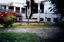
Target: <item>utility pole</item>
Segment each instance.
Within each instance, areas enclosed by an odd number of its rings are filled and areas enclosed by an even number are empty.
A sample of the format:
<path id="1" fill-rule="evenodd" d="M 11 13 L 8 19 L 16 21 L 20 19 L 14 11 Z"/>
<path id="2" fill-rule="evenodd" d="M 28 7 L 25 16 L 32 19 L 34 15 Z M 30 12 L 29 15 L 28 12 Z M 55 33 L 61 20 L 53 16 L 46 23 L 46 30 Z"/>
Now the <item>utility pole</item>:
<path id="1" fill-rule="evenodd" d="M 40 7 L 40 3 L 38 3 L 38 13 L 39 15 L 38 22 L 40 22 L 40 11 L 39 13 Z"/>

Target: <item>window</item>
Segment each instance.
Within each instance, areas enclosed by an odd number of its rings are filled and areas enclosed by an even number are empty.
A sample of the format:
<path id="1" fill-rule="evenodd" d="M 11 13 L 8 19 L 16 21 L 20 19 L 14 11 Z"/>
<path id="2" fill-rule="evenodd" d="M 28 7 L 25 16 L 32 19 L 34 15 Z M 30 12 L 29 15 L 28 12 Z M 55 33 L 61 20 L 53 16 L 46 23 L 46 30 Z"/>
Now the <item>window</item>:
<path id="1" fill-rule="evenodd" d="M 1 9 L 0 9 L 1 12 L 3 10 Z"/>
<path id="2" fill-rule="evenodd" d="M 44 21 L 44 19 L 42 18 L 40 18 L 40 21 Z"/>
<path id="3" fill-rule="evenodd" d="M 6 9 L 6 6 L 4 4 L 4 9 Z"/>
<path id="4" fill-rule="evenodd" d="M 36 18 L 31 18 L 34 19 L 38 19 Z"/>
<path id="5" fill-rule="evenodd" d="M 54 22 L 58 22 L 58 18 L 54 18 Z"/>
<path id="6" fill-rule="evenodd" d="M 25 8 L 22 8 L 22 13 L 25 13 Z"/>
<path id="7" fill-rule="evenodd" d="M 47 18 L 47 22 L 50 22 L 51 20 L 51 18 Z"/>
<path id="8" fill-rule="evenodd" d="M 44 6 L 41 2 L 40 7 L 40 9 L 43 11 L 40 13 L 44 13 Z"/>
<path id="9" fill-rule="evenodd" d="M 16 12 L 20 13 L 20 7 L 16 7 Z"/>
<path id="10" fill-rule="evenodd" d="M 6 6 L 4 5 L 2 5 L 2 9 L 6 9 Z"/>

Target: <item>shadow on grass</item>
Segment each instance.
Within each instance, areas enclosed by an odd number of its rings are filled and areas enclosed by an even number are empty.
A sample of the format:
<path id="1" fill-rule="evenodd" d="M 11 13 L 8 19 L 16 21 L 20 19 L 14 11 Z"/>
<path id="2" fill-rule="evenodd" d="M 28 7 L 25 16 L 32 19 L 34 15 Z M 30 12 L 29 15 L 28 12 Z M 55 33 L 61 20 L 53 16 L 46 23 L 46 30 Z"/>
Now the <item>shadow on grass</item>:
<path id="1" fill-rule="evenodd" d="M 56 42 L 64 42 L 64 29 L 61 29 L 64 27 L 60 27 L 60 31 L 57 33 L 56 34 L 56 39 L 55 37 Z"/>
<path id="2" fill-rule="evenodd" d="M 58 23 L 55 25 L 59 27 L 59 31 L 60 32 L 56 33 L 56 39 L 55 37 L 56 42 L 64 42 L 64 23 Z"/>
<path id="3" fill-rule="evenodd" d="M 6 41 L 11 42 L 27 42 L 25 41 L 30 42 L 55 42 L 55 40 L 53 39 L 47 39 L 41 38 L 37 36 L 35 35 L 37 34 L 31 33 L 22 33 L 10 32 L 3 32 L 5 33 L 0 33 L 0 37 L 1 35 L 0 40 L 2 42 L 8 42 Z"/>

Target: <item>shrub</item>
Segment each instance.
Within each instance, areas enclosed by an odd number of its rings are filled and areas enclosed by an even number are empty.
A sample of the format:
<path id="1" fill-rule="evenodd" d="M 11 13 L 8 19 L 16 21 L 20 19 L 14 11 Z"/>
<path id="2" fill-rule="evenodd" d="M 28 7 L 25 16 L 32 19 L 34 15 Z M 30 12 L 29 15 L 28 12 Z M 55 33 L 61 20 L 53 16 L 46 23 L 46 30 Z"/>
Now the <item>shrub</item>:
<path id="1" fill-rule="evenodd" d="M 4 27 L 12 26 L 12 25 L 15 20 L 15 16 L 11 14 L 7 14 L 5 13 L 3 17 L 4 20 L 3 20 L 1 24 L 3 24 Z"/>
<path id="2" fill-rule="evenodd" d="M 12 26 L 13 23 L 15 19 L 15 16 L 11 15 L 13 16 L 8 16 L 6 22 L 4 22 L 4 27 Z"/>

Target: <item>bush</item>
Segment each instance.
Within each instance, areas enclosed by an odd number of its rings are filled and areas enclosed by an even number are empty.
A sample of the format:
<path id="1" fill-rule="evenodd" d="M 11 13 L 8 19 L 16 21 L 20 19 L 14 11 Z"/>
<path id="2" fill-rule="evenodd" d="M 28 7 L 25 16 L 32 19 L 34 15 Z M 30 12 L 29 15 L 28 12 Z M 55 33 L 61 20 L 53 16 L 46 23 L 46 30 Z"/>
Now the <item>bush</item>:
<path id="1" fill-rule="evenodd" d="M 4 22 L 4 27 L 12 26 L 13 23 L 15 19 L 15 16 L 11 15 L 13 16 L 8 16 L 6 22 Z"/>
<path id="2" fill-rule="evenodd" d="M 0 24 L 3 24 L 4 27 L 12 26 L 12 25 L 15 20 L 15 16 L 11 14 L 4 14 L 3 18 L 3 22 L 1 19 L 2 23 Z"/>

